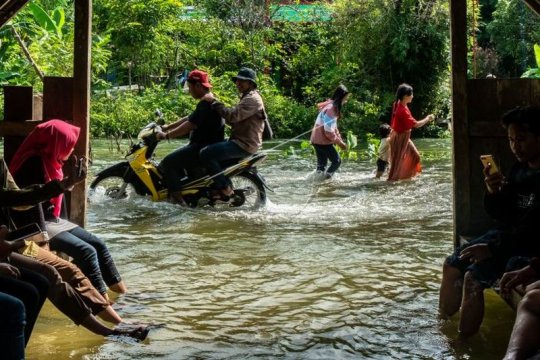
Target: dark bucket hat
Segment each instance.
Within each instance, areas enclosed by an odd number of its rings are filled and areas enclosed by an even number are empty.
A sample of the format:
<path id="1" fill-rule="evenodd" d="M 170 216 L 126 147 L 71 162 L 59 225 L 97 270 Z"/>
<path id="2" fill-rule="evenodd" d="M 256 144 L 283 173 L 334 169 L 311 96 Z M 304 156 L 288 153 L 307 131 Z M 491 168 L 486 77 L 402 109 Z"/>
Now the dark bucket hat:
<path id="1" fill-rule="evenodd" d="M 235 82 L 238 80 L 247 80 L 253 82 L 257 87 L 257 78 L 256 73 L 253 69 L 245 67 L 242 67 L 236 76 L 232 77 L 232 81 Z"/>

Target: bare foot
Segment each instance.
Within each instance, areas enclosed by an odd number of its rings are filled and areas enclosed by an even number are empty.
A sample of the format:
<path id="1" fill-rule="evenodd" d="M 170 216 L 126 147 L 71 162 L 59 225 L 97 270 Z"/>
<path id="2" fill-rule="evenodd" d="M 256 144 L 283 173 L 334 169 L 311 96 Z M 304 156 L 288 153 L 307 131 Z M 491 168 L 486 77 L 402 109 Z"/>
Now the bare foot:
<path id="1" fill-rule="evenodd" d="M 137 340 L 141 341 L 145 340 L 150 330 L 148 326 L 142 325 L 131 325 L 123 324 L 114 328 L 111 335 L 122 336 L 128 336 Z"/>
<path id="2" fill-rule="evenodd" d="M 124 282 L 125 281 L 121 281 L 117 283 L 110 286 L 109 287 L 110 290 L 114 292 L 119 294 L 123 294 L 127 293 L 127 287 Z"/>

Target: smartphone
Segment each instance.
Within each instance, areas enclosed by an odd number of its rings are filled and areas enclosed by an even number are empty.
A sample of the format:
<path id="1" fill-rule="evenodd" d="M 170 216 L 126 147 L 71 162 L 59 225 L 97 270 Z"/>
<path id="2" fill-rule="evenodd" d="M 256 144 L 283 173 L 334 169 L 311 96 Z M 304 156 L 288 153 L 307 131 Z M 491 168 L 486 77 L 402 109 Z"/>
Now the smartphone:
<path id="1" fill-rule="evenodd" d="M 499 169 L 493 158 L 493 156 L 489 154 L 485 154 L 487 155 L 482 155 L 481 154 L 480 159 L 484 167 L 485 168 L 489 166 L 491 166 L 489 174 L 492 175 L 499 172 Z"/>
<path id="2" fill-rule="evenodd" d="M 38 224 L 36 223 L 33 223 L 26 225 L 8 233 L 7 232 L 6 239 L 4 240 L 11 241 L 16 241 L 28 238 L 34 235 L 41 233 L 42 231 Z"/>

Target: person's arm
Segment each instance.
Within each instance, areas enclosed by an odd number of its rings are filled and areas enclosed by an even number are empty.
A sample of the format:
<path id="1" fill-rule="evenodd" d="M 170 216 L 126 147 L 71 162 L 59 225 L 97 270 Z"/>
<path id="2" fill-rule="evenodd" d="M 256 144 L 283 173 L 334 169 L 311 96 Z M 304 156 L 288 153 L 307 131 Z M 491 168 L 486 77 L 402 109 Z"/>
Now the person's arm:
<path id="1" fill-rule="evenodd" d="M 67 189 L 63 181 L 54 180 L 44 185 L 36 184 L 20 189 L 14 189 L 10 190 L 4 189 L 0 190 L 0 203 L 2 207 L 9 207 L 30 206 L 50 199 L 61 194 Z"/>
<path id="2" fill-rule="evenodd" d="M 63 193 L 71 188 L 72 186 L 81 181 L 86 177 L 86 165 L 83 163 L 83 169 L 79 170 L 76 160 L 72 157 L 70 160 L 72 166 L 69 171 L 69 174 L 62 181 L 54 180 L 44 184 L 35 184 L 27 186 L 22 189 L 18 187 L 9 171 L 5 167 L 6 187 L 0 190 L 0 206 L 5 207 L 11 207 L 32 206 L 50 199 Z"/>
<path id="3" fill-rule="evenodd" d="M 417 128 L 423 127 L 425 125 L 430 122 L 434 120 L 434 116 L 433 114 L 429 114 L 423 119 L 415 122 L 414 127 Z"/>
<path id="4" fill-rule="evenodd" d="M 225 119 L 228 124 L 238 123 L 247 119 L 257 114 L 258 113 L 262 113 L 262 104 L 257 100 L 255 96 L 250 96 L 248 95 L 241 99 L 239 103 L 235 106 L 228 108 L 222 103 L 217 101 L 212 102 L 212 110 L 216 111 L 219 115 Z"/>
<path id="5" fill-rule="evenodd" d="M 167 130 L 164 134 L 165 134 L 165 139 L 182 137 L 188 134 L 193 130 L 197 128 L 197 126 L 191 122 L 189 121 L 185 121 L 180 124 L 180 125 L 176 127 L 171 130 Z"/>
<path id="6" fill-rule="evenodd" d="M 162 126 L 161 127 L 164 132 L 167 131 L 171 131 L 178 127 L 184 123 L 188 120 L 189 116 L 185 116 L 174 122 L 170 124 L 166 124 Z"/>

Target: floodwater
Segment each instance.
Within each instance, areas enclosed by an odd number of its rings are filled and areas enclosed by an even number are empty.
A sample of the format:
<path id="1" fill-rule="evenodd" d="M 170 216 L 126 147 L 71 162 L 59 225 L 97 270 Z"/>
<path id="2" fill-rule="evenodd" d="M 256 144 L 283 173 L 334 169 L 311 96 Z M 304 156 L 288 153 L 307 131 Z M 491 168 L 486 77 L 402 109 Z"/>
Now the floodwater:
<path id="1" fill-rule="evenodd" d="M 47 302 L 27 350 L 28 359 L 319 359 L 495 359 L 503 357 L 513 321 L 513 313 L 496 295 L 488 292 L 485 320 L 480 333 L 465 343 L 455 343 L 457 320 L 443 322 L 437 319 L 438 290 L 443 259 L 452 249 L 451 153 L 449 140 L 417 140 L 417 144 L 423 156 L 424 173 L 415 180 L 391 184 L 373 180 L 374 163 L 370 161 L 344 162 L 338 175 L 331 183 L 315 184 L 305 178 L 314 166 L 314 157 L 287 157 L 275 154 L 258 168 L 273 189 L 266 207 L 256 211 L 217 211 L 210 209 L 185 210 L 166 203 L 153 203 L 146 199 L 113 202 L 97 199 L 89 205 L 87 228 L 107 241 L 130 291 L 128 295 L 117 298 L 115 307 L 125 319 L 157 324 L 145 342 L 138 343 L 122 338 L 102 338 L 72 324 Z M 107 141 L 93 143 L 94 172 L 121 159 L 123 155 L 109 150 Z M 181 143 L 172 142 L 159 145 L 158 159 Z"/>

